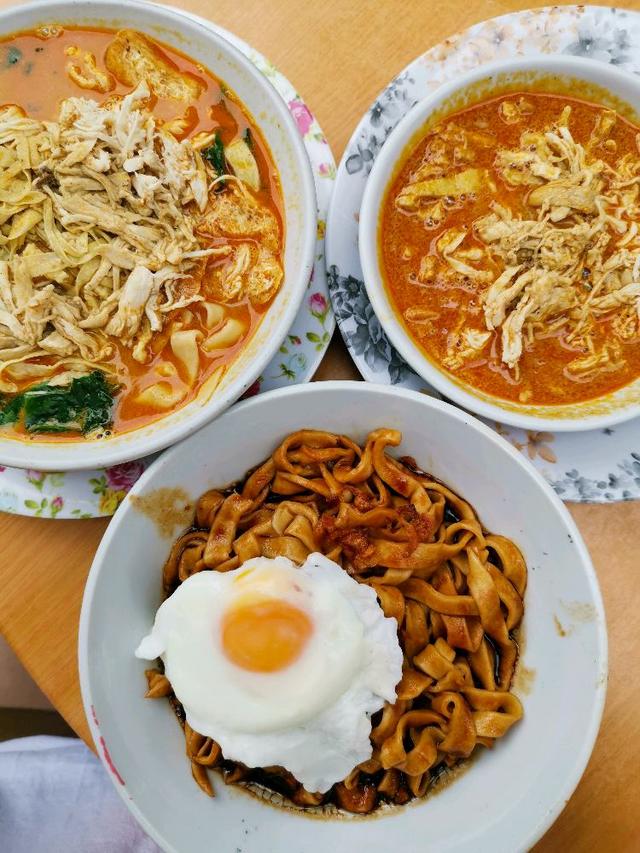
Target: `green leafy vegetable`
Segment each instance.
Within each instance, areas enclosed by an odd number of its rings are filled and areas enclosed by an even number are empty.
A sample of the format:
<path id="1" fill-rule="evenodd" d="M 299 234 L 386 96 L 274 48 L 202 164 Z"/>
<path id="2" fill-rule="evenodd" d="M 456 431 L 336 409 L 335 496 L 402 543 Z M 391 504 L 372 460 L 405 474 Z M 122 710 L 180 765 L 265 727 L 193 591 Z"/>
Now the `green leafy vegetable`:
<path id="1" fill-rule="evenodd" d="M 68 386 L 52 386 L 45 383 L 33 386 L 15 397 L 0 402 L 0 424 L 15 423 L 23 413 L 25 430 L 32 433 L 49 433 L 78 432 L 85 434 L 110 426 L 112 419 L 113 398 L 118 388 L 108 382 L 101 371 L 93 371 L 90 375 L 74 379 Z"/>
<path id="2" fill-rule="evenodd" d="M 2 401 L 2 407 L 0 410 L 0 425 L 14 423 L 19 417 L 24 401 L 24 394 L 21 394 L 14 397 L 7 402 Z"/>
<path id="3" fill-rule="evenodd" d="M 202 151 L 202 157 L 212 165 L 218 177 L 226 174 L 226 166 L 224 148 L 220 134 L 216 131 L 213 144 Z M 220 182 L 219 186 L 223 186 L 225 182 Z"/>

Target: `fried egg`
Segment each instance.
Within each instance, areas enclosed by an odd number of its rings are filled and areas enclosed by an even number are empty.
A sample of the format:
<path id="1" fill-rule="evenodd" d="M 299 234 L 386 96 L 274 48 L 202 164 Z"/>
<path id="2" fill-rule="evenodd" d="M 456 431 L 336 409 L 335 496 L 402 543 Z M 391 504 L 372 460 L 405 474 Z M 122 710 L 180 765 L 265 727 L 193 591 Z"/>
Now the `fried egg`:
<path id="1" fill-rule="evenodd" d="M 371 757 L 371 715 L 387 702 L 394 703 L 403 661 L 395 619 L 385 617 L 372 588 L 353 579 L 339 565 L 319 554 L 311 554 L 300 568 L 286 558 L 255 558 L 230 572 L 202 571 L 186 579 L 158 609 L 152 630 L 140 643 L 135 656 L 145 659 L 162 658 L 166 674 L 193 730 L 217 740 L 225 757 L 252 767 L 283 766 L 310 791 L 323 792 L 347 776 L 356 765 Z"/>

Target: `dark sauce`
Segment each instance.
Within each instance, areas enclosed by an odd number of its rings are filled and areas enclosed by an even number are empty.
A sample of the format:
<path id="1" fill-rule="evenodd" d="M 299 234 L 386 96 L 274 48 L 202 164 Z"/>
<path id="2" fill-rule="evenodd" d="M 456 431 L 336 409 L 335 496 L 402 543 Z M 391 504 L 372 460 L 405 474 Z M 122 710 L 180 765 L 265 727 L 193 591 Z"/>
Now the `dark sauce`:
<path id="1" fill-rule="evenodd" d="M 336 810 L 352 818 L 356 813 L 341 808 L 335 785 L 326 792 L 318 804 L 306 806 L 295 802 L 296 795 L 303 788 L 292 775 L 283 768 L 248 768 L 244 764 L 223 758 L 219 764 L 212 769 L 221 776 L 225 784 L 237 785 L 264 800 L 264 793 L 279 795 L 283 800 L 282 806 L 305 813 L 317 814 L 318 810 L 332 806 L 330 814 Z M 381 782 L 385 771 L 381 770 L 371 774 L 360 773 L 359 789 L 368 789 L 373 788 L 376 792 L 375 804 L 371 810 L 361 814 L 362 817 L 373 816 L 384 806 L 403 806 L 413 800 L 424 799 L 429 793 L 434 791 L 456 772 L 467 766 L 468 760 L 452 768 L 442 762 L 429 770 L 429 782 L 424 796 L 416 799 L 409 789 L 403 776 L 394 797 L 390 798 L 377 792 L 378 786 Z M 182 729 L 187 721 L 183 706 L 172 693 L 168 698 L 171 707 Z M 371 716 L 373 721 L 381 716 L 381 711 Z M 408 743 L 406 747 L 411 748 L 412 744 Z"/>
<path id="2" fill-rule="evenodd" d="M 475 752 L 471 757 L 461 760 L 451 767 L 443 761 L 428 771 L 429 781 L 423 797 L 415 797 L 407 786 L 405 774 L 401 774 L 401 781 L 392 799 L 377 791 L 385 771 L 380 770 L 372 774 L 361 773 L 358 788 L 362 790 L 373 788 L 376 793 L 375 802 L 372 808 L 362 813 L 348 811 L 341 806 L 337 792 L 339 782 L 326 792 L 317 805 L 302 805 L 295 801 L 296 795 L 304 790 L 296 778 L 284 768 L 248 768 L 244 764 L 223 758 L 219 764 L 211 769 L 221 776 L 225 784 L 233 784 L 266 802 L 307 814 L 311 817 L 334 816 L 338 813 L 350 817 L 374 817 L 387 813 L 385 807 L 401 807 L 413 801 L 420 802 L 430 795 L 440 791 L 467 769 L 477 756 Z M 413 457 L 403 456 L 397 460 L 414 474 L 445 486 L 439 479 L 420 469 Z M 225 497 L 242 491 L 245 483 L 260 466 L 255 466 L 248 470 L 244 478 L 217 490 Z M 183 706 L 175 695 L 171 694 L 168 699 L 179 724 L 184 728 L 186 717 Z M 485 637 L 494 652 L 494 677 L 499 681 L 500 650 L 485 632 Z M 459 522 L 460 518 L 446 500 L 443 520 L 447 525 Z M 413 710 L 429 709 L 431 702 L 425 697 L 417 697 L 412 704 Z M 320 511 L 330 508 L 335 502 L 317 494 L 316 499 Z M 270 495 L 268 505 L 274 505 L 293 498 L 289 495 Z M 208 528 L 199 526 L 194 522 L 184 533 L 207 532 Z M 382 717 L 382 709 L 371 715 L 372 728 L 378 725 Z M 404 745 L 407 752 L 414 746 L 407 732 Z M 492 560 L 496 565 L 500 564 L 497 553 L 491 549 Z M 163 663 L 159 659 L 158 668 L 164 673 Z M 327 467 L 332 470 L 336 462 L 329 462 Z M 178 581 L 167 597 L 180 585 Z M 280 803 L 268 795 L 283 799 Z"/>

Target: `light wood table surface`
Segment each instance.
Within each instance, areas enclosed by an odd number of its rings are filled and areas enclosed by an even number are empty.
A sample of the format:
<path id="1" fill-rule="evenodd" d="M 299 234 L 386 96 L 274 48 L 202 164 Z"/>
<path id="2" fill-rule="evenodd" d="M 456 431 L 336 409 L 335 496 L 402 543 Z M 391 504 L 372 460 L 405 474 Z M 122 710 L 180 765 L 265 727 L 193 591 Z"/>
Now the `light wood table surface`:
<path id="1" fill-rule="evenodd" d="M 430 46 L 475 22 L 514 10 L 547 4 L 518 0 L 449 0 L 440 3 L 435 0 L 324 0 L 315 3 L 304 0 L 215 0 L 175 0 L 175 4 L 210 18 L 238 34 L 260 50 L 293 82 L 317 116 L 338 159 L 354 126 L 379 91 L 406 64 Z M 586 540 L 598 572 L 607 610 L 610 644 L 610 673 L 608 697 L 602 728 L 590 763 L 577 791 L 556 823 L 536 848 L 539 853 L 640 850 L 640 675 L 640 585 L 638 581 L 637 533 L 640 528 L 640 502 L 607 506 L 576 505 L 569 507 Z M 86 574 L 108 520 L 67 521 L 30 519 L 0 514 L 0 630 L 44 692 L 81 737 L 91 742 L 79 691 L 76 657 L 78 619 Z M 336 335 L 317 375 L 317 379 L 358 378 L 341 341 Z M 640 9 L 639 1 L 626 4 Z M 0 8 L 11 4 L 0 0 Z"/>

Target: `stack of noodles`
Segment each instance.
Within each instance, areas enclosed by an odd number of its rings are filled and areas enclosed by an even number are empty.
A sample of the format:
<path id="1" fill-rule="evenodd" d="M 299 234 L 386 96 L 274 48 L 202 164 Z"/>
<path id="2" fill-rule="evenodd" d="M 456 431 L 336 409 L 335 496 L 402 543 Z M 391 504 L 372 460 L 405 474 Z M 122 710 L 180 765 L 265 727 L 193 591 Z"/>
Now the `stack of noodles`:
<path id="1" fill-rule="evenodd" d="M 129 349 L 138 362 L 147 362 L 152 335 L 162 330 L 169 313 L 205 299 L 199 289 L 207 257 L 227 258 L 231 263 L 216 275 L 220 301 L 236 298 L 254 263 L 249 296 L 258 303 L 268 301 L 283 278 L 276 256 L 279 230 L 274 215 L 259 205 L 237 177 L 227 176 L 227 190 L 219 195 L 210 191 L 215 177 L 190 140 L 179 141 L 149 112 L 150 90 L 143 80 L 129 96 L 114 96 L 102 105 L 82 97 L 63 100 L 57 122 L 34 120 L 13 104 L 0 109 L 0 393 L 19 390 L 13 380 L 47 377 L 57 370 L 55 382 L 62 383 L 97 366 L 108 369 L 103 362 L 113 354 L 115 340 Z M 261 247 L 257 263 L 244 243 L 230 245 L 225 237 L 253 239 L 260 235 L 272 251 Z"/>
<path id="2" fill-rule="evenodd" d="M 385 450 L 400 444 L 400 432 L 382 428 L 371 432 L 363 448 L 345 436 L 307 429 L 289 435 L 271 456 L 235 490 L 206 492 L 197 504 L 194 526 L 177 540 L 164 567 L 163 585 L 167 597 L 190 575 L 203 570 L 230 571 L 255 556 L 285 556 L 301 564 L 311 552 L 321 551 L 359 581 L 373 586 L 385 615 L 397 619 L 399 640 L 404 653 L 403 677 L 397 688 L 397 701 L 374 716 L 371 736 L 373 756 L 325 795 L 307 791 L 283 768 L 266 768 L 258 777 L 241 764 L 225 761 L 218 744 L 190 729 L 166 676 L 156 669 L 147 671 L 150 698 L 169 696 L 183 726 L 194 778 L 207 793 L 213 794 L 206 768 L 221 766 L 227 782 L 266 782 L 301 807 L 332 803 L 351 812 L 368 813 L 383 801 L 398 804 L 423 795 L 440 772 L 471 756 L 478 744 L 490 748 L 522 715 L 522 706 L 510 689 L 519 652 L 513 634 L 522 620 L 527 568 L 518 548 L 505 537 L 486 533 L 471 506 L 440 483 L 418 469 L 413 459 L 394 460 Z"/>

